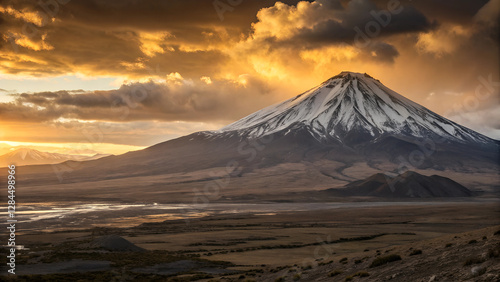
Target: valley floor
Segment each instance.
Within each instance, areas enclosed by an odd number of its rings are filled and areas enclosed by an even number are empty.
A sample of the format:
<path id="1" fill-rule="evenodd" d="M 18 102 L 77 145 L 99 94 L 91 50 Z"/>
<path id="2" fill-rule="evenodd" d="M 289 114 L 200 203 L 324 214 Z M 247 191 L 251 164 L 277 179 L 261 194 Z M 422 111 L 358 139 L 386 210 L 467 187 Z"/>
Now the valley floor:
<path id="1" fill-rule="evenodd" d="M 265 213 L 250 213 L 214 214 L 188 220 L 182 219 L 159 220 L 134 226 L 121 227 L 109 226 L 75 230 L 19 231 L 18 238 L 26 249 L 18 251 L 17 277 L 5 276 L 7 269 L 2 269 L 0 278 L 15 281 L 79 279 L 83 281 L 109 280 L 132 281 L 323 281 L 496 281 L 500 278 L 500 207 L 498 202 L 447 203 L 353 207 L 349 206 L 331 209 L 280 211 Z M 111 234 L 119 235 L 145 251 L 127 251 L 127 245 L 115 240 L 101 247 L 94 245 L 97 239 Z M 5 265 L 5 250 L 3 248 L 1 265 Z M 99 217 L 107 217 L 109 213 L 103 212 Z M 378 260 L 382 265 L 376 266 Z"/>

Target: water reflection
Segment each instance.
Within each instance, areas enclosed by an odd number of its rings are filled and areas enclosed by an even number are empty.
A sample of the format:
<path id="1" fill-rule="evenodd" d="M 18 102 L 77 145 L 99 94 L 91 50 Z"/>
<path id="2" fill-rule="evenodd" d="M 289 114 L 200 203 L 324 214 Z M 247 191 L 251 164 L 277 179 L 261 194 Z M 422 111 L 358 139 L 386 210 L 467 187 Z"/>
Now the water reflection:
<path id="1" fill-rule="evenodd" d="M 44 204 L 36 203 L 19 205 L 15 215 L 21 232 L 38 231 L 43 230 L 48 231 L 86 229 L 97 226 L 106 227 L 127 227 L 136 226 L 146 222 L 157 222 L 169 220 L 190 219 L 220 214 L 238 214 L 271 215 L 281 212 L 312 211 L 317 210 L 354 207 L 358 208 L 365 207 L 425 205 L 446 204 L 442 202 L 352 202 L 348 203 L 267 203 L 255 204 L 239 203 L 235 204 L 225 203 L 214 203 L 206 205 L 170 204 L 161 204 L 157 203 L 145 204 L 99 203 L 88 204 L 84 203 L 50 203 Z M 448 202 L 453 205 L 456 202 Z"/>

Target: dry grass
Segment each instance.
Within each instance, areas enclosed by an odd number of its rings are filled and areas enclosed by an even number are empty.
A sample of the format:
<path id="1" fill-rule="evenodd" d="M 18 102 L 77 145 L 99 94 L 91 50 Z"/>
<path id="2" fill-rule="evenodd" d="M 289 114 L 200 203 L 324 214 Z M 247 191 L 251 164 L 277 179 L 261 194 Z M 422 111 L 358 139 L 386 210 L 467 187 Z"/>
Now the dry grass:
<path id="1" fill-rule="evenodd" d="M 422 250 L 413 250 L 409 255 L 411 256 L 418 255 L 422 254 Z"/>
<path id="2" fill-rule="evenodd" d="M 391 255 L 380 257 L 374 259 L 370 266 L 370 268 L 376 267 L 387 264 L 391 262 L 397 261 L 401 260 L 401 256 L 396 254 L 391 254 Z"/>
<path id="3" fill-rule="evenodd" d="M 328 277 L 333 277 L 338 275 L 344 272 L 341 270 L 335 270 L 331 272 L 328 274 Z"/>

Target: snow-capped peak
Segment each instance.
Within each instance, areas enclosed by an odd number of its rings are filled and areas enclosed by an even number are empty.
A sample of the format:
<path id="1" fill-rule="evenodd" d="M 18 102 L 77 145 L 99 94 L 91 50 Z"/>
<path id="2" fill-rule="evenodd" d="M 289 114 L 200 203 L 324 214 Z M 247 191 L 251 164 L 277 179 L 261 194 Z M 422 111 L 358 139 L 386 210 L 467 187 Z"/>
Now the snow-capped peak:
<path id="1" fill-rule="evenodd" d="M 366 74 L 350 72 L 342 72 L 319 85 L 297 96 L 280 103 L 268 107 L 258 111 L 219 130 L 218 133 L 234 131 L 243 136 L 254 138 L 265 136 L 298 125 L 306 126 L 315 137 L 322 138 L 334 138 L 342 142 L 346 134 L 352 131 L 370 135 L 374 138 L 383 135 L 400 135 L 421 138 L 432 136 L 463 143 L 471 142 L 488 143 L 491 139 L 451 121 L 410 100 L 386 87 L 379 81 Z"/>

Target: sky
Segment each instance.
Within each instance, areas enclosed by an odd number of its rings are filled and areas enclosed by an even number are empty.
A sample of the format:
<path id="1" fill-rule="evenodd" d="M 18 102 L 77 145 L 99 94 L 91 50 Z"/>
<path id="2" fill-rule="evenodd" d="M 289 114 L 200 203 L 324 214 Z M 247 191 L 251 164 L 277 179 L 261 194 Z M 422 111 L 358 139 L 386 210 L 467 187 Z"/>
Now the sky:
<path id="1" fill-rule="evenodd" d="M 0 0 L 0 154 L 14 146 L 26 146 L 46 151 L 78 154 L 111 153 L 116 154 L 138 149 L 197 131 L 217 129 L 264 107 L 299 94 L 343 71 L 368 73 L 395 91 L 441 115 L 495 139 L 500 139 L 499 50 L 498 40 L 500 0 L 400 0 L 318 0 L 312 1 L 220 0 L 211 1 L 195 0 L 89 0 L 85 1 L 65 0 L 30 1 L 25 0 Z"/>

